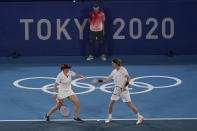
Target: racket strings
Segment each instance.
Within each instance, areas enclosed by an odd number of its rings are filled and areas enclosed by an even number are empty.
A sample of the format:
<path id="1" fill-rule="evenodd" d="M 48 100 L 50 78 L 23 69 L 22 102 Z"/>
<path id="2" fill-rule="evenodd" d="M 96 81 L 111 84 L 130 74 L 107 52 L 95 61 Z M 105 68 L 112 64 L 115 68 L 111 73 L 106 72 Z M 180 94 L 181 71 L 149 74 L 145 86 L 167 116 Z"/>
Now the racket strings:
<path id="1" fill-rule="evenodd" d="M 70 110 L 67 106 L 63 105 L 62 105 L 60 109 L 60 113 L 64 116 L 65 116 L 65 117 L 70 115 Z"/>
<path id="2" fill-rule="evenodd" d="M 112 94 L 116 95 L 120 95 L 122 91 L 122 88 L 118 86 L 115 86 L 113 90 L 112 88 Z"/>

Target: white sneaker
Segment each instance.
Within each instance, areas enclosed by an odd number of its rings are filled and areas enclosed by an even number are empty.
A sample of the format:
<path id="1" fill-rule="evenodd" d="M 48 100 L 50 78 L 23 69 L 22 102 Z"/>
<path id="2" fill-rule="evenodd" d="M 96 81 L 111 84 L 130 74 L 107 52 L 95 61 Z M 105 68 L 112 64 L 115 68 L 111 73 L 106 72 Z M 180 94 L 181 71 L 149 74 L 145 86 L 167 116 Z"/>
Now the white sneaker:
<path id="1" fill-rule="evenodd" d="M 138 119 L 139 120 L 135 123 L 138 125 L 142 124 L 144 119 L 144 117 L 143 116 L 139 116 Z"/>
<path id="2" fill-rule="evenodd" d="M 112 119 L 107 118 L 109 119 L 105 120 L 105 124 L 112 122 Z"/>
<path id="3" fill-rule="evenodd" d="M 107 59 L 105 55 L 103 55 L 105 54 L 101 55 L 101 59 L 102 61 L 106 61 Z"/>
<path id="4" fill-rule="evenodd" d="M 94 59 L 94 56 L 93 55 L 89 55 L 86 59 L 88 61 L 90 61 Z"/>

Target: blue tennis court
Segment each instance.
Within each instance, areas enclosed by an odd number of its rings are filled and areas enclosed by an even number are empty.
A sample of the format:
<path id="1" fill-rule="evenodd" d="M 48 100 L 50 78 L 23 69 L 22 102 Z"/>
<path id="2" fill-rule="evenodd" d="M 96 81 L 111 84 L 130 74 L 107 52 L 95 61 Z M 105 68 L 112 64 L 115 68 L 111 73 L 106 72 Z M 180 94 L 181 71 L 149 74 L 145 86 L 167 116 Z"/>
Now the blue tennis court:
<path id="1" fill-rule="evenodd" d="M 0 37 L 0 131 L 115 131 L 197 131 L 197 49 L 197 13 L 197 0 L 0 0 Z M 60 77 L 57 81 L 62 98 L 69 96 L 69 99 L 65 99 L 63 103 L 68 107 L 66 113 L 71 115 L 64 117 L 61 111 L 62 107 L 61 99 L 55 99 L 54 90 L 54 84 L 57 76 L 61 71 L 62 64 L 64 64 Z M 112 118 L 111 122 L 110 106 L 117 97 L 111 100 L 112 92 L 114 87 L 119 89 L 123 99 L 127 104 L 123 103 L 121 98 L 114 104 Z M 113 75 L 115 82 L 111 81 L 105 82 L 101 80 L 109 76 L 115 68 Z M 121 90 L 121 86 L 128 88 L 129 92 Z M 80 103 L 79 107 L 76 97 L 72 95 L 74 91 Z M 123 65 L 127 70 L 121 68 L 121 60 Z M 79 122 L 80 118 L 86 122 Z M 131 80 L 127 75 L 128 70 Z M 72 82 L 70 78 L 75 75 L 79 77 L 72 77 Z M 56 108 L 57 111 L 50 115 Z M 106 124 L 106 119 L 111 123 Z M 70 66 L 73 72 L 69 72 Z M 113 61 L 116 57 L 121 58 Z M 137 108 L 136 110 L 132 104 L 133 103 Z M 83 75 L 84 76 L 76 75 L 75 73 Z M 79 117 L 77 113 L 79 108 Z M 131 98 L 131 104 L 129 94 Z"/>
<path id="2" fill-rule="evenodd" d="M 120 57 L 123 62 L 123 66 L 127 68 L 131 78 L 130 86 L 131 100 L 145 118 L 144 123 L 138 128 L 135 124 L 136 115 L 129 109 L 127 105 L 120 100 L 114 105 L 113 118 L 116 120 L 109 125 L 104 125 L 104 119 L 107 118 L 108 112 L 108 106 L 111 95 L 110 92 L 110 86 L 113 86 L 113 81 L 105 83 L 93 84 L 89 82 L 95 78 L 103 78 L 109 75 L 113 69 L 111 65 L 111 58 L 109 58 L 107 62 L 102 62 L 98 59 L 88 63 L 84 62 L 84 57 L 22 57 L 19 59 L 1 58 L 0 69 L 1 86 L 0 99 L 0 124 L 2 129 L 13 130 L 17 127 L 22 130 L 21 126 L 27 126 L 26 130 L 32 128 L 32 124 L 36 126 L 36 130 L 48 130 L 50 126 L 56 125 L 59 130 L 68 129 L 75 126 L 82 127 L 83 130 L 96 128 L 100 129 L 121 129 L 120 127 L 124 125 L 130 126 L 130 129 L 140 130 L 144 129 L 149 130 L 161 130 L 167 128 L 174 130 L 180 130 L 180 127 L 187 128 L 190 127 L 190 130 L 196 130 L 195 125 L 197 122 L 197 107 L 196 103 L 197 97 L 196 79 L 197 73 L 197 64 L 195 60 L 197 56 L 177 56 L 173 57 L 159 56 L 134 56 Z M 62 117 L 58 110 L 51 116 L 52 124 L 46 124 L 44 121 L 44 116 L 55 103 L 52 93 L 53 93 L 53 84 L 56 77 L 60 70 L 60 65 L 66 62 L 73 66 L 72 71 L 89 77 L 85 81 L 74 77 L 72 83 L 72 88 L 77 95 L 80 103 L 80 117 L 87 121 L 86 124 L 72 122 L 74 115 L 74 106 L 70 101 L 66 100 L 63 102 L 68 105 L 71 110 L 71 115 L 68 117 Z M 13 125 L 8 128 L 8 125 Z M 179 127 L 175 128 L 176 124 Z M 74 129 L 79 131 L 79 128 Z"/>

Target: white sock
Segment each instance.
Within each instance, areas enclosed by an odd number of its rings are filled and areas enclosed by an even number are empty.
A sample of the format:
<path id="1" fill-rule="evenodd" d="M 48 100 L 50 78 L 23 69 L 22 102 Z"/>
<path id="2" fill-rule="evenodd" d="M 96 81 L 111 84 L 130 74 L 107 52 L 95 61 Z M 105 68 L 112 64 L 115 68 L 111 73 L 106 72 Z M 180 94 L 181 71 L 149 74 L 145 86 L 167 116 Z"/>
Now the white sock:
<path id="1" fill-rule="evenodd" d="M 138 111 L 137 115 L 139 118 L 141 116 L 139 112 Z"/>
<path id="2" fill-rule="evenodd" d="M 109 114 L 108 118 L 111 119 L 112 119 L 112 114 Z"/>

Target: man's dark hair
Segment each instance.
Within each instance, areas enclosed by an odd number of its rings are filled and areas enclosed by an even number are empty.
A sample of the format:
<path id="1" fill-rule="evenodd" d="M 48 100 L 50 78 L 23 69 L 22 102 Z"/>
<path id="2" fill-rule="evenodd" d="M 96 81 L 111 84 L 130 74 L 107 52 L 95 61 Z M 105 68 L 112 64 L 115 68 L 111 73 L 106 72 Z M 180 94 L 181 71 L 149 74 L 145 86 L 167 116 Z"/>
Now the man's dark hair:
<path id="1" fill-rule="evenodd" d="M 119 66 L 121 66 L 121 60 L 118 58 L 114 58 L 113 57 L 112 62 L 118 65 Z"/>

